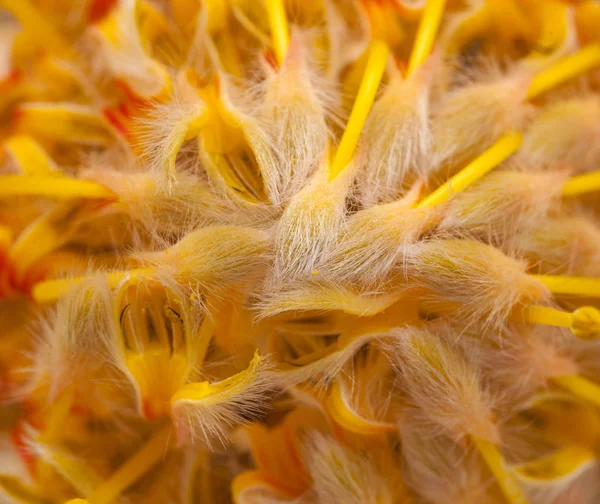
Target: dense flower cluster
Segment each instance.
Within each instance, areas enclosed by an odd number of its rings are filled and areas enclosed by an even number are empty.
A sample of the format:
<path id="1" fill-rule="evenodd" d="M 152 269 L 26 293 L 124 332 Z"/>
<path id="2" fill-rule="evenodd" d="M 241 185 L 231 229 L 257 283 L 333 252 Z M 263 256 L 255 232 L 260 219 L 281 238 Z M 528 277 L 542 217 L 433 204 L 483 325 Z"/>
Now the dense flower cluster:
<path id="1" fill-rule="evenodd" d="M 33 504 L 91 503 L 380 504 L 590 504 L 600 502 L 600 95 L 600 2 L 585 0 L 0 0 L 0 501 Z"/>

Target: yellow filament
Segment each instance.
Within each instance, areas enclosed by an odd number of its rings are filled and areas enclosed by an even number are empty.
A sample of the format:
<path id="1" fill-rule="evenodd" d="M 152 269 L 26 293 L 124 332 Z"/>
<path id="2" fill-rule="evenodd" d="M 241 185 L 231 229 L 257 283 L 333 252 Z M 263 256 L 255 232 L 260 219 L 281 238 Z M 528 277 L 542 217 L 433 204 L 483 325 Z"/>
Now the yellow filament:
<path id="1" fill-rule="evenodd" d="M 335 179 L 349 163 L 353 155 L 363 127 L 372 105 L 378 88 L 383 76 L 389 53 L 389 49 L 383 41 L 373 41 L 370 46 L 368 52 L 368 58 L 365 70 L 354 105 L 345 130 L 329 170 L 330 180 Z"/>
<path id="2" fill-rule="evenodd" d="M 281 66 L 285 58 L 289 44 L 289 32 L 285 9 L 283 0 L 265 0 L 269 24 L 273 41 L 273 45 L 278 64 Z"/>
<path id="3" fill-rule="evenodd" d="M 570 392 L 577 397 L 583 400 L 591 403 L 597 406 L 600 406 L 600 386 L 593 382 L 579 375 L 571 375 L 567 376 L 554 377 L 553 382 L 562 388 Z"/>
<path id="4" fill-rule="evenodd" d="M 32 295 L 34 300 L 39 304 L 54 302 L 66 294 L 75 286 L 90 278 L 90 275 L 70 278 L 49 280 L 36 284 L 33 289 Z M 112 272 L 105 275 L 111 288 L 115 288 L 122 282 L 126 280 L 131 280 L 152 275 L 155 271 L 151 268 L 141 268 L 132 270 Z"/>
<path id="5" fill-rule="evenodd" d="M 44 196 L 57 199 L 81 198 L 90 199 L 116 199 L 116 195 L 108 188 L 100 184 L 91 181 L 51 176 L 38 176 L 5 175 L 0 177 L 0 197 L 17 196 Z"/>
<path id="6" fill-rule="evenodd" d="M 474 183 L 517 151 L 522 142 L 522 137 L 521 133 L 515 131 L 504 135 L 500 139 L 466 167 L 428 196 L 416 206 L 420 208 L 434 206 L 442 203 L 446 201 L 454 194 L 462 191 Z"/>
<path id="7" fill-rule="evenodd" d="M 576 337 L 583 339 L 593 339 L 600 338 L 600 310 L 589 306 L 580 307 L 573 312 L 567 312 L 548 307 L 538 306 L 530 306 L 523 309 L 522 314 L 523 321 L 533 324 L 540 324 L 549 326 L 569 328 Z"/>
<path id="8" fill-rule="evenodd" d="M 5 142 L 5 146 L 12 154 L 15 158 L 23 174 L 27 176 L 31 176 L 60 175 L 60 173 L 52 160 L 38 143 L 33 138 L 23 135 L 15 135 Z"/>
<path id="9" fill-rule="evenodd" d="M 414 72 L 427 58 L 431 52 L 435 39 L 444 11 L 446 0 L 428 0 L 423 12 L 410 58 L 407 73 L 409 78 Z"/>
<path id="10" fill-rule="evenodd" d="M 562 191 L 562 196 L 574 196 L 596 191 L 600 191 L 600 172 L 593 172 L 570 178 L 564 185 Z"/>
<path id="11" fill-rule="evenodd" d="M 533 78 L 528 89 L 527 98 L 532 99 L 537 97 L 550 89 L 554 88 L 570 79 L 578 76 L 586 72 L 595 67 L 600 65 L 600 44 L 594 44 L 580 50 L 574 54 L 567 57 L 559 61 Z"/>
<path id="12" fill-rule="evenodd" d="M 119 497 L 121 493 L 134 483 L 153 466 L 158 463 L 165 454 L 168 448 L 169 441 L 172 435 L 172 426 L 169 424 L 163 427 L 151 437 L 149 441 L 132 457 L 124 464 L 97 489 L 90 494 L 86 500 L 91 504 L 110 504 Z"/>
<path id="13" fill-rule="evenodd" d="M 539 275 L 530 275 L 545 285 L 552 293 L 557 294 L 576 295 L 586 297 L 600 297 L 600 278 L 571 277 L 565 276 Z"/>
<path id="14" fill-rule="evenodd" d="M 486 464 L 494 476 L 506 500 L 510 504 L 526 504 L 527 500 L 519 487 L 517 482 L 513 474 L 507 470 L 506 465 L 501 454 L 493 443 L 473 436 L 473 441 Z"/>
<path id="15" fill-rule="evenodd" d="M 531 324 L 539 324 L 558 327 L 571 327 L 573 320 L 573 313 L 567 312 L 548 307 L 538 306 L 530 306 L 523 309 L 522 313 L 524 321 Z"/>

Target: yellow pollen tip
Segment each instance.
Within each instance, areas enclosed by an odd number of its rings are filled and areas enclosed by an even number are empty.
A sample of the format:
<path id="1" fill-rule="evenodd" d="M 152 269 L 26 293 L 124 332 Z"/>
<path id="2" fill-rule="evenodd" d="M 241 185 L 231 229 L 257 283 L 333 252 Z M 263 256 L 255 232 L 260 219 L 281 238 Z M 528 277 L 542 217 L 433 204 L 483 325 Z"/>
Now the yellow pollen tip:
<path id="1" fill-rule="evenodd" d="M 521 313 L 523 321 L 528 323 L 567 328 L 578 338 L 586 340 L 596 339 L 600 338 L 600 310 L 590 306 L 581 307 L 572 312 L 563 311 L 548 307 L 538 306 L 531 306 L 523 309 Z"/>
<path id="2" fill-rule="evenodd" d="M 487 150 L 458 173 L 419 203 L 416 207 L 421 208 L 438 205 L 446 201 L 454 194 L 463 191 L 505 160 L 518 150 L 522 142 L 522 134 L 519 132 L 511 132 L 503 136 Z"/>
<path id="3" fill-rule="evenodd" d="M 427 58 L 431 53 L 444 11 L 446 0 L 428 0 L 424 9 L 408 65 L 407 76 L 410 77 L 416 70 Z"/>
<path id="4" fill-rule="evenodd" d="M 351 114 L 339 145 L 329 169 L 330 180 L 335 179 L 345 168 L 351 160 L 357 145 L 362 130 L 374 100 L 384 73 L 389 53 L 387 45 L 381 41 L 373 41 L 369 48 L 367 64 Z"/>

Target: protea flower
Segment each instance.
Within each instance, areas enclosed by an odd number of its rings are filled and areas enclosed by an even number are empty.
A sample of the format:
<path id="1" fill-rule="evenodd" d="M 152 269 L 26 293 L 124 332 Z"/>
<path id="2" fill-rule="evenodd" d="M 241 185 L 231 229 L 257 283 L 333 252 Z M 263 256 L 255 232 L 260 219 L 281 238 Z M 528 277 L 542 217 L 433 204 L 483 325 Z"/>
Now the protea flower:
<path id="1" fill-rule="evenodd" d="M 0 432 L 0 501 L 23 503 L 342 504 L 590 504 L 600 501 L 600 171 L 600 2 L 585 0 L 0 0 Z"/>

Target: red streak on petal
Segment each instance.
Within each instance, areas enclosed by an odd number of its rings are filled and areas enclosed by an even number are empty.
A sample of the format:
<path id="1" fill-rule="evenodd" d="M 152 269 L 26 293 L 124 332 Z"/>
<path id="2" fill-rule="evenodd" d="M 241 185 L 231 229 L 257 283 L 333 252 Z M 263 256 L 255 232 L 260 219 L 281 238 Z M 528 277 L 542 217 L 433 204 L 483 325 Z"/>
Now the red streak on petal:
<path id="1" fill-rule="evenodd" d="M 103 110 L 103 115 L 107 120 L 126 140 L 131 141 L 131 133 L 125 123 L 126 123 L 127 119 L 122 117 L 119 109 L 107 109 L 109 108 Z"/>
<path id="2" fill-rule="evenodd" d="M 149 400 L 145 398 L 142 402 L 142 412 L 144 417 L 149 420 L 153 420 L 156 418 Z"/>
<path id="3" fill-rule="evenodd" d="M 32 476 L 36 474 L 36 457 L 25 441 L 25 431 L 22 425 L 20 424 L 11 430 L 10 437 L 11 441 L 18 455 L 24 463 L 27 469 Z"/>
<path id="4" fill-rule="evenodd" d="M 90 23 L 94 23 L 100 20 L 106 16 L 114 7 L 117 3 L 117 0 L 93 0 L 89 8 L 88 14 L 88 18 Z"/>

